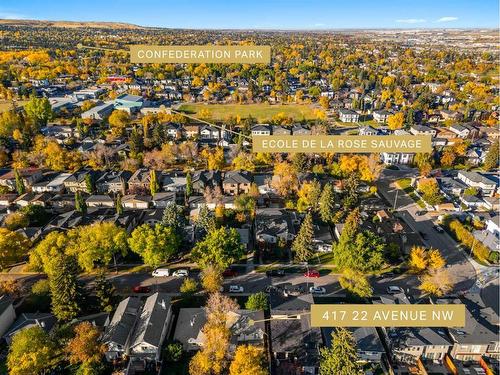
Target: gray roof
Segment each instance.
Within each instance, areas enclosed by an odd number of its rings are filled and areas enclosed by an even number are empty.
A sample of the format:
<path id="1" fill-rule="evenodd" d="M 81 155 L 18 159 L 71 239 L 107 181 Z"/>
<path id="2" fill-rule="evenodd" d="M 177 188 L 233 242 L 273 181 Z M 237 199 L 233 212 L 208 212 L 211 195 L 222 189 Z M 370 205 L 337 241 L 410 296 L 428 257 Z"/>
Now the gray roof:
<path id="1" fill-rule="evenodd" d="M 0 315 L 2 315 L 7 308 L 11 305 L 12 305 L 12 301 L 11 298 L 6 295 L 2 295 L 1 297 L 0 295 Z"/>
<path id="2" fill-rule="evenodd" d="M 468 293 L 466 297 L 451 299 L 440 299 L 436 301 L 439 304 L 463 304 L 466 306 L 465 327 L 455 328 L 449 328 L 450 333 L 455 342 L 459 344 L 470 344 L 485 345 L 499 341 L 500 328 L 498 325 L 498 315 L 494 312 L 492 308 L 487 308 L 478 293 Z"/>
<path id="3" fill-rule="evenodd" d="M 38 326 L 42 328 L 48 333 L 53 328 L 57 321 L 54 315 L 50 313 L 23 313 L 14 323 L 5 334 L 4 337 L 11 337 L 21 330 L 27 328 Z"/>
<path id="4" fill-rule="evenodd" d="M 161 293 L 157 292 L 147 298 L 139 318 L 137 324 L 132 342 L 131 347 L 143 343 L 147 343 L 158 348 L 161 346 L 161 338 L 164 325 L 167 323 L 167 319 L 171 308 L 171 298 L 165 293 Z"/>
<path id="5" fill-rule="evenodd" d="M 348 329 L 352 332 L 353 336 L 356 341 L 356 344 L 358 351 L 384 352 L 384 348 L 375 327 L 350 327 L 346 329 Z M 331 345 L 332 334 L 336 328 L 330 327 L 326 327 L 322 329 L 323 338 L 325 346 L 330 347 Z"/>
<path id="6" fill-rule="evenodd" d="M 467 179 L 477 183 L 482 183 L 486 185 L 494 185 L 497 183 L 496 182 L 477 172 L 473 171 L 461 171 L 458 173 Z"/>
<path id="7" fill-rule="evenodd" d="M 246 171 L 230 171 L 225 173 L 223 182 L 225 183 L 236 184 L 242 184 L 251 183 L 253 180 L 253 176 L 250 172 Z"/>
<path id="8" fill-rule="evenodd" d="M 125 346 L 131 334 L 138 316 L 140 309 L 142 305 L 141 300 L 137 297 L 128 297 L 120 302 L 110 323 L 106 330 L 103 339 L 103 343 L 111 342 L 116 343 L 122 346 Z"/>

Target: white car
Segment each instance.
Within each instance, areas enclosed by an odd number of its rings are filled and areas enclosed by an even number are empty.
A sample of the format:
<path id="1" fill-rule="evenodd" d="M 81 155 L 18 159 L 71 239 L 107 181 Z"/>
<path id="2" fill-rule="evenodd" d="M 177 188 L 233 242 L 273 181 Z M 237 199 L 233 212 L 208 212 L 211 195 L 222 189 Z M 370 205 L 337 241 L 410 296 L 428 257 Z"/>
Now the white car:
<path id="1" fill-rule="evenodd" d="M 309 290 L 310 293 L 313 294 L 326 294 L 326 289 L 323 287 L 310 287 Z"/>
<path id="2" fill-rule="evenodd" d="M 393 295 L 391 294 L 395 294 L 404 293 L 404 291 L 401 287 L 397 286 L 389 286 L 387 289 L 387 293 Z"/>
<path id="3" fill-rule="evenodd" d="M 177 277 L 187 277 L 189 273 L 187 269 L 180 269 L 173 272 L 172 276 Z"/>
<path id="4" fill-rule="evenodd" d="M 155 269 L 152 273 L 152 276 L 155 277 L 161 277 L 170 276 L 170 270 L 166 268 L 157 268 L 159 269 Z"/>
<path id="5" fill-rule="evenodd" d="M 238 285 L 231 285 L 229 288 L 229 292 L 232 293 L 242 293 L 244 292 L 244 288 L 242 286 Z"/>

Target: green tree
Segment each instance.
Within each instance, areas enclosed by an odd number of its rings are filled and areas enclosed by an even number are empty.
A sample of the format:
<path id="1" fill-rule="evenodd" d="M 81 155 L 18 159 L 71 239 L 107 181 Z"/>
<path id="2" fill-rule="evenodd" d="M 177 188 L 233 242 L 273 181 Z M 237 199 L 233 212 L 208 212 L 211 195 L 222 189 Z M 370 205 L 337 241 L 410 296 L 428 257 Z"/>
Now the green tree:
<path id="1" fill-rule="evenodd" d="M 183 295 L 188 296 L 190 296 L 197 292 L 198 285 L 197 281 L 191 278 L 185 278 L 182 284 L 181 283 L 180 291 Z"/>
<path id="2" fill-rule="evenodd" d="M 327 223 L 332 224 L 334 223 L 334 219 L 336 211 L 335 204 L 335 193 L 333 184 L 328 183 L 324 186 L 319 202 L 319 214 L 322 220 Z"/>
<path id="3" fill-rule="evenodd" d="M 87 211 L 87 207 L 86 203 L 81 194 L 80 191 L 76 191 L 75 194 L 75 210 L 83 214 L 85 214 Z"/>
<path id="4" fill-rule="evenodd" d="M 245 305 L 245 308 L 249 310 L 267 310 L 268 308 L 268 298 L 266 293 L 262 292 L 260 292 L 250 295 Z"/>
<path id="5" fill-rule="evenodd" d="M 12 231 L 6 228 L 0 228 L 0 269 L 17 262 L 27 255 L 31 245 L 31 242 L 24 236 L 20 233 Z"/>
<path id="6" fill-rule="evenodd" d="M 497 167 L 499 162 L 500 155 L 499 154 L 500 145 L 498 141 L 495 141 L 491 146 L 486 155 L 485 160 L 483 165 L 483 169 L 487 171 L 491 170 Z"/>
<path id="7" fill-rule="evenodd" d="M 72 257 L 62 256 L 54 266 L 53 272 L 49 276 L 52 306 L 52 311 L 58 320 L 67 322 L 78 316 L 81 310 L 79 305 L 82 295 L 77 277 L 78 277 L 76 263 Z"/>
<path id="8" fill-rule="evenodd" d="M 24 194 L 26 190 L 24 182 L 24 179 L 21 177 L 19 172 L 18 169 L 14 169 L 15 180 L 16 192 L 20 195 Z"/>
<path id="9" fill-rule="evenodd" d="M 87 193 L 92 194 L 95 192 L 94 182 L 91 174 L 89 173 L 88 172 L 85 176 L 85 182 Z"/>
<path id="10" fill-rule="evenodd" d="M 127 232 L 123 229 L 110 222 L 103 222 L 76 228 L 67 233 L 71 240 L 65 251 L 66 254 L 74 256 L 77 260 L 80 267 L 84 270 L 90 272 L 97 266 L 106 266 L 112 261 L 115 254 L 119 253 L 124 256 L 127 254 Z"/>
<path id="11" fill-rule="evenodd" d="M 144 224 L 134 229 L 128 241 L 131 250 L 141 256 L 145 264 L 156 267 L 163 263 L 168 261 L 174 254 L 176 254 L 180 244 L 180 240 L 177 234 L 172 228 L 166 227 L 160 224 L 156 224 L 152 229 L 148 224 Z"/>
<path id="12" fill-rule="evenodd" d="M 186 189 L 185 193 L 186 197 L 187 198 L 191 196 L 193 192 L 192 179 L 191 173 L 187 172 L 186 177 Z"/>
<path id="13" fill-rule="evenodd" d="M 10 346 L 7 358 L 7 366 L 11 375 L 29 375 L 47 373 L 57 365 L 59 361 L 59 353 L 57 346 L 48 334 L 40 326 L 34 326 L 20 331 L 14 336 Z"/>
<path id="14" fill-rule="evenodd" d="M 118 194 L 115 204 L 116 212 L 118 215 L 122 215 L 123 213 L 123 211 L 122 198 L 120 194 Z"/>
<path id="15" fill-rule="evenodd" d="M 198 215 L 195 223 L 198 228 L 205 234 L 208 233 L 216 228 L 216 220 L 214 215 L 212 211 L 211 212 L 207 205 L 202 205 L 199 209 Z"/>
<path id="16" fill-rule="evenodd" d="M 332 334 L 331 346 L 320 349 L 320 375 L 354 375 L 362 373 L 362 369 L 358 362 L 359 360 L 356 350 L 355 342 L 351 332 L 344 328 L 337 328 Z"/>
<path id="17" fill-rule="evenodd" d="M 100 306 L 103 311 L 110 312 L 113 310 L 113 301 L 114 293 L 115 289 L 111 282 L 106 279 L 106 275 L 104 270 L 100 270 L 97 274 L 94 283 L 94 289 L 96 296 L 99 301 Z"/>
<path id="18" fill-rule="evenodd" d="M 313 240 L 314 231 L 312 219 L 312 215 L 309 211 L 305 217 L 304 221 L 302 223 L 299 231 L 297 235 L 292 244 L 292 249 L 294 253 L 294 260 L 298 262 L 304 262 L 308 260 L 314 253 L 313 244 L 312 240 Z"/>
<path id="19" fill-rule="evenodd" d="M 157 174 L 155 170 L 151 170 L 150 173 L 150 194 L 153 196 L 158 192 L 160 188 L 159 184 L 157 180 Z"/>
<path id="20" fill-rule="evenodd" d="M 245 251 L 243 246 L 241 243 L 239 233 L 233 228 L 227 229 L 224 227 L 211 230 L 206 236 L 204 240 L 196 244 L 191 253 L 191 259 L 195 260 L 200 267 L 204 268 L 211 265 L 220 270 L 224 270 L 230 265 L 238 260 L 243 256 Z"/>
<path id="21" fill-rule="evenodd" d="M 373 294 L 373 290 L 371 286 L 367 277 L 361 272 L 350 269 L 346 269 L 343 273 L 339 280 L 341 287 L 345 289 L 349 292 L 359 297 L 371 297 Z"/>
<path id="22" fill-rule="evenodd" d="M 167 227 L 171 227 L 176 233 L 180 233 L 184 228 L 186 221 L 183 214 L 183 208 L 177 205 L 173 202 L 168 203 L 163 212 L 162 225 Z"/>
<path id="23" fill-rule="evenodd" d="M 127 112 L 120 110 L 114 110 L 108 119 L 109 124 L 111 129 L 111 133 L 115 136 L 120 136 L 124 134 L 126 128 L 130 123 L 130 116 Z"/>
<path id="24" fill-rule="evenodd" d="M 29 101 L 25 104 L 24 109 L 26 113 L 28 119 L 32 120 L 38 127 L 46 125 L 48 120 L 52 119 L 52 111 L 50 103 L 48 99 L 44 97 L 42 98 L 38 98 L 32 94 Z"/>
<path id="25" fill-rule="evenodd" d="M 55 272 L 54 270 L 58 263 L 60 258 L 64 256 L 64 252 L 69 241 L 67 234 L 63 232 L 52 231 L 42 239 L 30 253 L 29 264 L 31 270 L 45 273 L 49 276 Z"/>

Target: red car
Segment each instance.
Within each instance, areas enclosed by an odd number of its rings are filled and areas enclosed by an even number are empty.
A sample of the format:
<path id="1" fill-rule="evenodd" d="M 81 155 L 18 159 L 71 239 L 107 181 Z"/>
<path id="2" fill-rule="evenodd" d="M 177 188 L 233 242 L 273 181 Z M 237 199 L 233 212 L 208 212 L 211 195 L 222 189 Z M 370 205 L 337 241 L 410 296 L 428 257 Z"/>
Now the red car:
<path id="1" fill-rule="evenodd" d="M 234 270 L 230 269 L 226 269 L 223 273 L 223 277 L 232 277 L 237 276 L 238 273 Z"/>
<path id="2" fill-rule="evenodd" d="M 151 290 L 151 288 L 147 286 L 141 286 L 139 285 L 134 287 L 133 286 L 132 291 L 135 293 L 149 293 Z"/>
<path id="3" fill-rule="evenodd" d="M 311 271 L 308 271 L 304 273 L 304 277 L 314 278 L 318 278 L 320 277 L 320 273 L 318 271 L 314 270 L 309 270 Z"/>

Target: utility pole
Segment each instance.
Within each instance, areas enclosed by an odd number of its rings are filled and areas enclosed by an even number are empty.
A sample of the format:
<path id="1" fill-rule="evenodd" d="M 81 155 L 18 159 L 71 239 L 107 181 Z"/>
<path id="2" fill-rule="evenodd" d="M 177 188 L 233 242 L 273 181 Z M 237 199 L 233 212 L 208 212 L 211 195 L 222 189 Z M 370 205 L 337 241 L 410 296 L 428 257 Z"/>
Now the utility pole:
<path id="1" fill-rule="evenodd" d="M 396 193 L 393 206 L 393 210 L 395 211 L 396 210 L 396 206 L 399 190 L 398 188 L 396 191 Z"/>

